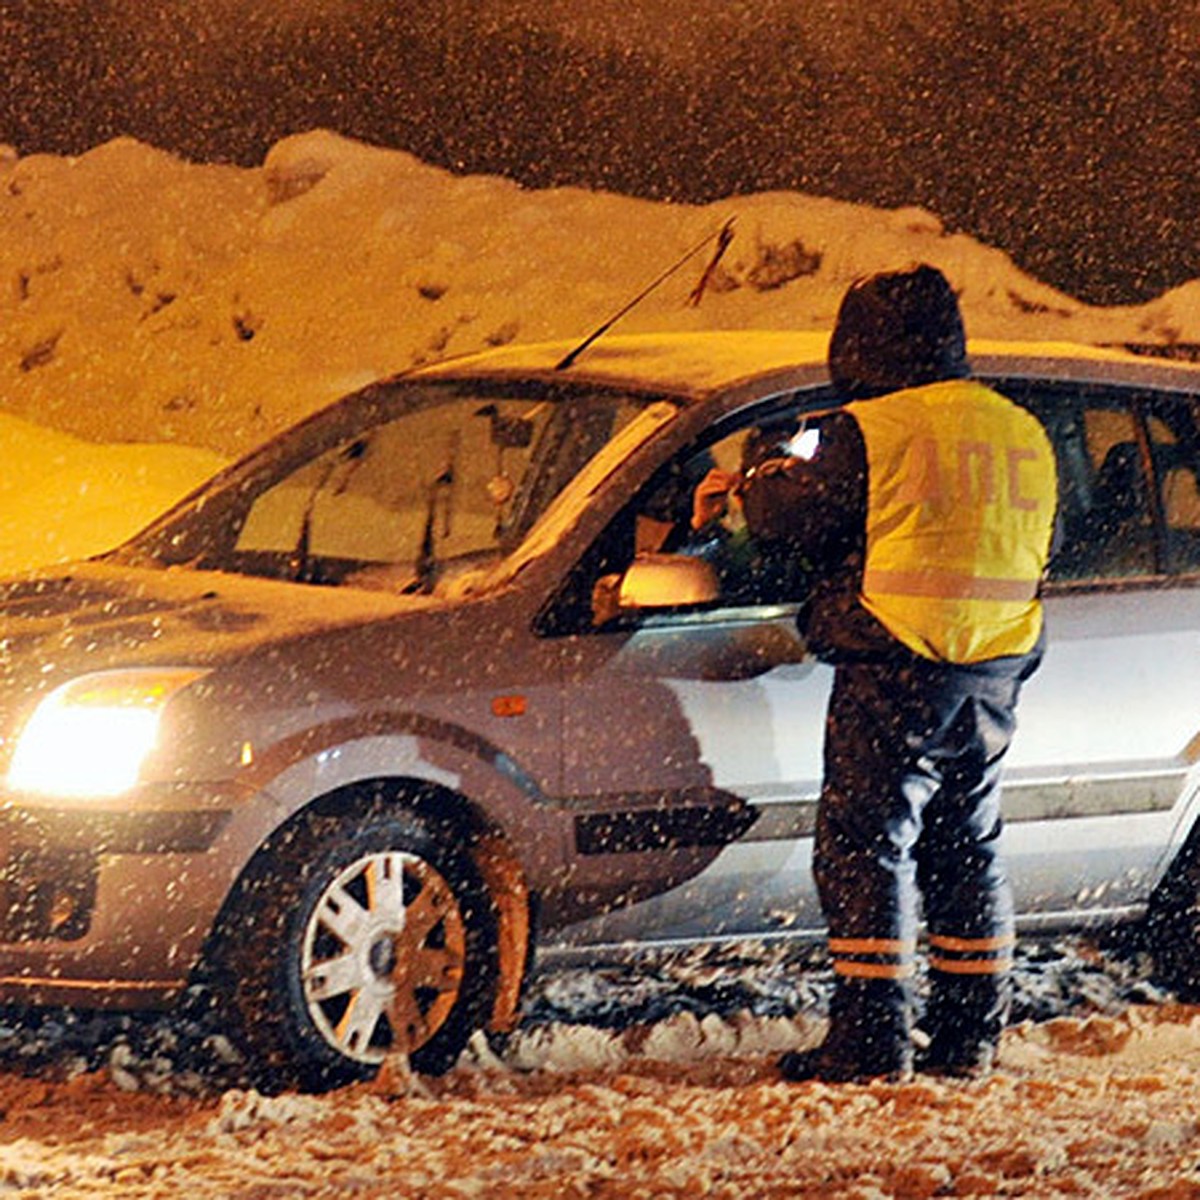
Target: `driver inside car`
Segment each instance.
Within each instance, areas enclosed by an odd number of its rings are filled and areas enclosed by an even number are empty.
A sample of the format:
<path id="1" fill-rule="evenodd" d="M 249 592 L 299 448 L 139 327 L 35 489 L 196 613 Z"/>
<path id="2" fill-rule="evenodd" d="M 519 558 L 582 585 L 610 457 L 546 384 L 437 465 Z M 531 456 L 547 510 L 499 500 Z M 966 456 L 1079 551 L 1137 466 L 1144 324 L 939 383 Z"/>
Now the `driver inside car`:
<path id="1" fill-rule="evenodd" d="M 751 537 L 736 498 L 743 478 L 761 462 L 791 453 L 806 453 L 816 430 L 798 431 L 795 418 L 785 418 L 748 429 L 740 439 L 740 470 L 723 469 L 709 448 L 671 462 L 637 507 L 634 525 L 634 557 L 678 555 L 702 559 L 714 568 L 720 600 L 726 604 L 776 603 L 803 599 L 807 592 L 807 570 L 801 557 L 783 541 Z M 596 581 L 592 601 L 594 623 L 601 626 L 619 614 L 622 574 L 605 574 Z"/>
<path id="2" fill-rule="evenodd" d="M 691 540 L 701 546 L 711 539 L 721 540 L 725 569 L 717 567 L 722 579 L 722 595 L 736 603 L 776 603 L 803 599 L 808 592 L 809 570 L 807 562 L 785 538 L 753 537 L 740 510 L 740 493 L 743 483 L 763 462 L 784 457 L 811 458 L 817 443 L 818 430 L 790 417 L 751 427 L 746 433 L 740 453 L 740 470 L 732 471 L 713 464 L 693 490 L 689 524 Z"/>

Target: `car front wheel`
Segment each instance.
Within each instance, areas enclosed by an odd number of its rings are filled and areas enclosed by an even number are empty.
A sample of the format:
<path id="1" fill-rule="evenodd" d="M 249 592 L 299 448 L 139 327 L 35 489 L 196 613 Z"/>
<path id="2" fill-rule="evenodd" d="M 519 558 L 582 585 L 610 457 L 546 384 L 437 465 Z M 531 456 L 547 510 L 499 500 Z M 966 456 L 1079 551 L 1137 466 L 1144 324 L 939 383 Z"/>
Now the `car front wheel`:
<path id="1" fill-rule="evenodd" d="M 372 1075 L 390 1052 L 406 1051 L 415 1070 L 436 1075 L 452 1066 L 472 1033 L 485 1023 L 496 980 L 496 915 L 485 886 L 466 849 L 449 828 L 409 811 L 377 811 L 366 817 L 304 817 L 255 862 L 226 923 L 219 973 L 247 1050 L 271 1083 L 322 1090 Z"/>

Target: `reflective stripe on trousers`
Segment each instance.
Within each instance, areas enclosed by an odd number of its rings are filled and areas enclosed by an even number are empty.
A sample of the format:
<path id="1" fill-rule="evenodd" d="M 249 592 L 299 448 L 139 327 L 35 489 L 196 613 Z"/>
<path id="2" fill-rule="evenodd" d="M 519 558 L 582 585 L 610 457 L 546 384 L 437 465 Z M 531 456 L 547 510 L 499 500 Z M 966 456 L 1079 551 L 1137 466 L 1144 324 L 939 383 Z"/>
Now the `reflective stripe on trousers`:
<path id="1" fill-rule="evenodd" d="M 901 980 L 911 978 L 915 971 L 915 941 L 904 939 L 832 937 L 827 942 L 835 974 L 845 978 Z"/>
<path id="2" fill-rule="evenodd" d="M 929 964 L 932 969 L 954 975 L 976 975 L 981 976 L 1005 974 L 1011 967 L 1015 937 L 1011 934 L 980 938 L 960 938 L 930 933 L 930 947 Z"/>

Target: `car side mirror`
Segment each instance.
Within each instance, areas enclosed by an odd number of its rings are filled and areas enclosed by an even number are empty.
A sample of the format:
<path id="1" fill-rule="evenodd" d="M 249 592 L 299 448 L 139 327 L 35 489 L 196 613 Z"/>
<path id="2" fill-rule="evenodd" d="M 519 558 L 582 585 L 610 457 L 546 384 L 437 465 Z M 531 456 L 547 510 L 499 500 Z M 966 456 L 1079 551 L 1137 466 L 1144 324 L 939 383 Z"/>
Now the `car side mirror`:
<path id="1" fill-rule="evenodd" d="M 712 564 L 700 558 L 685 554 L 639 554 L 623 574 L 605 576 L 598 580 L 593 593 L 593 617 L 595 625 L 601 625 L 621 614 L 710 603 L 720 597 L 718 577 Z"/>

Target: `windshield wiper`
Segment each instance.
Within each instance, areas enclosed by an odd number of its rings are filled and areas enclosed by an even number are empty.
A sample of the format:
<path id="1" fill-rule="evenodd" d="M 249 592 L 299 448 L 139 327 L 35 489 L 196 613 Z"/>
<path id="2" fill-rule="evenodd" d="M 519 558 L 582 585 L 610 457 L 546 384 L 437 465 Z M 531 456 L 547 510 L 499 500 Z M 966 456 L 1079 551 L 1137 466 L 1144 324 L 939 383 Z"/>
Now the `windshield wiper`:
<path id="1" fill-rule="evenodd" d="M 427 486 L 425 519 L 420 547 L 415 566 L 415 577 L 412 583 L 403 590 L 407 593 L 417 593 L 426 594 L 432 591 L 436 570 L 436 555 L 435 551 L 437 511 L 439 500 L 445 492 L 447 497 L 443 515 L 444 523 L 443 536 L 449 535 L 452 510 L 451 501 L 455 475 L 458 440 L 457 436 L 451 438 L 444 467 Z"/>
<path id="2" fill-rule="evenodd" d="M 298 539 L 288 562 L 289 577 L 298 582 L 311 582 L 310 571 L 312 523 L 317 498 L 325 489 L 336 470 L 345 463 L 350 465 L 334 494 L 339 494 L 344 491 L 352 475 L 366 455 L 367 441 L 361 438 L 355 440 L 331 458 L 310 491 L 303 511 Z"/>

